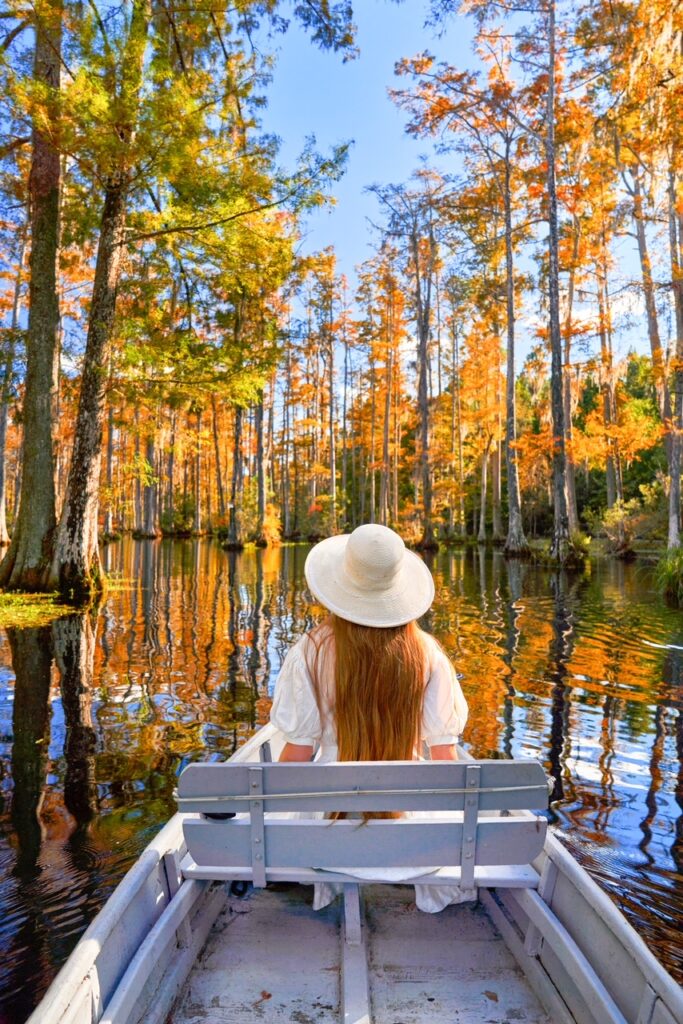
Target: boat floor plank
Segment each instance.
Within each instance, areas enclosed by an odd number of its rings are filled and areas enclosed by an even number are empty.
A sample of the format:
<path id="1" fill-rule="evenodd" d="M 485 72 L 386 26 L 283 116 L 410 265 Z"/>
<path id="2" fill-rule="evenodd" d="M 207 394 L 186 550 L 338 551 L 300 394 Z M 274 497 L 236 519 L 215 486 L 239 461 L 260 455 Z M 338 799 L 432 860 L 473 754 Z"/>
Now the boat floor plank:
<path id="1" fill-rule="evenodd" d="M 185 998 L 170 1018 L 174 1024 L 246 1024 L 253 1021 L 283 1022 L 299 1024 L 321 1024 L 338 1020 L 340 1001 L 339 978 L 340 942 L 339 908 L 335 906 L 316 913 L 311 908 L 310 888 L 280 885 L 264 890 L 254 890 L 244 899 L 230 899 L 215 924 L 203 953 L 189 977 Z"/>
<path id="2" fill-rule="evenodd" d="M 551 1024 L 547 1016 L 497 930 L 480 904 L 463 904 L 447 908 L 439 914 L 429 915 L 415 910 L 412 890 L 406 887 L 384 886 L 367 888 L 365 902 L 369 937 L 372 1016 L 374 1024 L 498 1024 Z"/>
<path id="3" fill-rule="evenodd" d="M 375 1024 L 537 1024 L 550 1024 L 528 983 L 482 905 L 460 904 L 433 916 L 416 910 L 412 886 L 364 886 L 370 974 L 371 1021 Z M 341 947 L 339 902 L 317 913 L 311 909 L 311 887 L 281 884 L 252 892 L 244 900 L 230 899 L 217 920 L 202 955 L 187 981 L 184 998 L 170 1019 L 175 1024 L 248 1024 L 252 1021 L 303 1024 L 337 1024 L 340 1018 L 340 973 Z"/>

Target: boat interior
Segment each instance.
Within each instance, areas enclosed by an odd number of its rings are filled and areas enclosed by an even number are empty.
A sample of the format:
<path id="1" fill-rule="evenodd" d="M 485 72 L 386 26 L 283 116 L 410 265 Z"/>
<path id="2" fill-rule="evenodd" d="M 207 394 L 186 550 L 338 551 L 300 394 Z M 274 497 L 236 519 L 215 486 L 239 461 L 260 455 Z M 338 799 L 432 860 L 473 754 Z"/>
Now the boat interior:
<path id="1" fill-rule="evenodd" d="M 547 806 L 548 788 L 537 762 L 474 761 L 463 754 L 463 762 L 399 762 L 315 766 L 274 764 L 284 738 L 267 725 L 224 764 L 190 765 L 178 780 L 179 812 L 153 840 L 88 929 L 28 1024 L 246 1024 L 250 1021 L 339 1022 L 346 1024 L 513 1024 L 683 1024 L 683 993 L 610 900 L 549 829 L 539 807 Z M 387 884 L 386 866 L 405 864 L 408 858 L 421 884 L 458 883 L 467 900 L 433 914 L 417 910 L 413 884 Z M 353 820 L 354 813 L 385 808 L 388 800 L 427 816 L 422 820 Z M 341 895 L 323 910 L 312 910 L 311 884 L 322 879 L 341 885 Z M 459 808 L 456 821 L 438 817 L 445 800 Z M 363 881 L 337 866 L 358 864 Z M 350 815 L 332 822 L 324 817 L 334 810 Z M 454 866 L 434 874 L 434 861 Z"/>

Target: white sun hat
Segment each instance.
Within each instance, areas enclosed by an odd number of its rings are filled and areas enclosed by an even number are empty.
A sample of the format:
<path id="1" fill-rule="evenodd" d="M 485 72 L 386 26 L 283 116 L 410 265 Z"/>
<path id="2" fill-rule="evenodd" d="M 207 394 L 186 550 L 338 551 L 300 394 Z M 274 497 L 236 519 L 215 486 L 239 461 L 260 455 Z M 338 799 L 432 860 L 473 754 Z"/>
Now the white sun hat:
<path id="1" fill-rule="evenodd" d="M 392 529 L 376 524 L 359 526 L 352 534 L 334 536 L 320 542 L 308 553 L 304 568 L 307 583 L 313 597 L 331 612 L 355 624 L 376 627 L 392 627 L 405 624 L 422 616 L 431 606 L 434 596 L 434 584 L 430 570 L 420 557 L 407 549 L 402 539 Z"/>

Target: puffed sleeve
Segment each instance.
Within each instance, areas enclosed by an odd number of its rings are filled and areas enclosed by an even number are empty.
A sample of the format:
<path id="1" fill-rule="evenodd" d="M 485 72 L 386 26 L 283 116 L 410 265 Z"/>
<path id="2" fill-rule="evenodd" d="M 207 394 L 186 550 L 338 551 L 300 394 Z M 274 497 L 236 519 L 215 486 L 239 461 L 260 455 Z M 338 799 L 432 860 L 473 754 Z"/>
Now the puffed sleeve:
<path id="1" fill-rule="evenodd" d="M 454 668 L 450 660 L 438 643 L 430 638 L 430 673 L 426 688 L 423 708 L 422 737 L 427 746 L 457 743 L 466 723 L 468 714 L 468 706 L 463 694 Z"/>
<path id="2" fill-rule="evenodd" d="M 270 715 L 271 723 L 285 735 L 287 741 L 299 745 L 308 745 L 315 746 L 319 740 L 322 732 L 319 713 L 310 676 L 306 662 L 305 652 L 308 641 L 305 635 L 291 648 L 284 660 L 276 683 L 273 703 Z"/>

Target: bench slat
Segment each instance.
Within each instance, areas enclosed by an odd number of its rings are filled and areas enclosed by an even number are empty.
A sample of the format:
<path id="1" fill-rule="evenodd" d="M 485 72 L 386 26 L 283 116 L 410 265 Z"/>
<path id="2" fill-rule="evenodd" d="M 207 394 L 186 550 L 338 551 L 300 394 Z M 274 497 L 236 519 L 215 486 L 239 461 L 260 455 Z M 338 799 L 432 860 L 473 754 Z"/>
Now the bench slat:
<path id="1" fill-rule="evenodd" d="M 539 875 L 531 865 L 504 866 L 495 867 L 475 867 L 474 885 L 480 887 L 526 888 L 534 889 L 538 886 Z M 269 868 L 266 872 L 267 882 L 296 882 L 309 885 L 319 881 L 347 883 L 350 875 L 332 872 L 321 873 L 310 868 Z M 216 865 L 196 865 L 190 855 L 185 855 L 181 867 L 184 878 L 251 881 L 251 868 L 240 869 L 220 867 Z M 442 869 L 437 873 L 410 878 L 410 884 L 439 885 L 460 883 L 461 877 L 459 868 Z M 362 884 L 386 883 L 386 878 L 363 877 Z"/>
<path id="2" fill-rule="evenodd" d="M 376 811 L 389 810 L 460 811 L 465 805 L 467 764 L 463 762 L 347 762 L 343 764 L 261 764 L 265 812 L 290 811 Z M 179 809 L 184 812 L 237 813 L 248 809 L 250 763 L 225 763 L 221 764 L 192 764 L 183 771 L 178 784 Z M 491 760 L 477 762 L 481 770 L 478 794 L 480 811 L 503 810 L 546 809 L 549 801 L 545 771 L 538 762 Z"/>
<path id="3" fill-rule="evenodd" d="M 364 824 L 356 820 L 288 819 L 265 820 L 265 866 L 327 868 L 358 865 L 367 868 L 457 866 L 461 861 L 463 826 L 462 821 L 406 820 L 372 820 Z M 547 824 L 543 817 L 479 817 L 476 833 L 476 865 L 528 864 L 542 851 Z M 250 820 L 246 817 L 221 822 L 188 818 L 183 825 L 187 846 L 196 864 L 240 868 L 252 866 Z"/>

